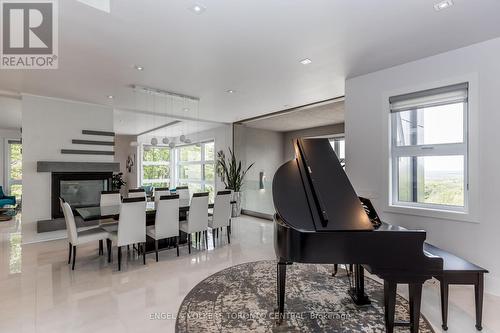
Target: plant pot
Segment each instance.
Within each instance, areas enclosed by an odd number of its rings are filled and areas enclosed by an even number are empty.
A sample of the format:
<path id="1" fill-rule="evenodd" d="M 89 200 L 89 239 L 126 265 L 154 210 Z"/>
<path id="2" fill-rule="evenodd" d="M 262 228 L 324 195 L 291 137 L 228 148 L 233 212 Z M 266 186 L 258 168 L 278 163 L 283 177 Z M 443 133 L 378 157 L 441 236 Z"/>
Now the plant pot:
<path id="1" fill-rule="evenodd" d="M 241 192 L 233 192 L 233 198 L 232 200 L 236 203 L 232 204 L 232 217 L 237 217 L 241 215 Z"/>

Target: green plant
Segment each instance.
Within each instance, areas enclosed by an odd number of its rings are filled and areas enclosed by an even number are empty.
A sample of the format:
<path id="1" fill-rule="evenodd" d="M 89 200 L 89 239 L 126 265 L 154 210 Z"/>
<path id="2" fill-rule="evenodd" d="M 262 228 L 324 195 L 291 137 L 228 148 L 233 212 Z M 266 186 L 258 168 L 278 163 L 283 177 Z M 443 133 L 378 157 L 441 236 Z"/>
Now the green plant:
<path id="1" fill-rule="evenodd" d="M 231 189 L 236 192 L 240 192 L 246 174 L 249 170 L 254 164 L 253 162 L 243 171 L 241 161 L 237 161 L 234 153 L 229 147 L 230 157 L 226 159 L 225 153 L 222 150 L 217 153 L 217 173 L 221 179 L 224 183 L 227 189 Z"/>
<path id="2" fill-rule="evenodd" d="M 119 172 L 121 173 L 113 174 L 112 179 L 112 189 L 115 190 L 120 190 L 122 186 L 126 184 L 126 183 L 123 179 L 123 173 Z"/>

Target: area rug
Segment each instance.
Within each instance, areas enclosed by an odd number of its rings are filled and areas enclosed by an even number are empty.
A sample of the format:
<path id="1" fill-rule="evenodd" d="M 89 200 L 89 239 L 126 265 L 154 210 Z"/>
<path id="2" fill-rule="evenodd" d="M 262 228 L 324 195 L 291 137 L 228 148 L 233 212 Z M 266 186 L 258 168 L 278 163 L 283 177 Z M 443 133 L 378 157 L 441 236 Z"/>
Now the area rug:
<path id="1" fill-rule="evenodd" d="M 354 305 L 346 292 L 349 287 L 349 279 L 341 269 L 336 277 L 331 277 L 332 265 L 293 264 L 287 267 L 287 282 L 285 308 L 286 318 L 280 326 L 275 325 L 276 289 L 276 261 L 259 261 L 242 264 L 225 269 L 205 279 L 192 289 L 183 301 L 177 315 L 176 332 L 295 332 L 385 332 L 383 300 L 383 285 L 366 277 L 365 289 L 371 300 L 371 305 L 360 307 Z M 408 302 L 398 294 L 397 299 L 396 320 L 409 320 Z M 420 333 L 434 332 L 427 320 L 421 315 Z M 396 327 L 395 332 L 409 332 L 408 328 Z"/>

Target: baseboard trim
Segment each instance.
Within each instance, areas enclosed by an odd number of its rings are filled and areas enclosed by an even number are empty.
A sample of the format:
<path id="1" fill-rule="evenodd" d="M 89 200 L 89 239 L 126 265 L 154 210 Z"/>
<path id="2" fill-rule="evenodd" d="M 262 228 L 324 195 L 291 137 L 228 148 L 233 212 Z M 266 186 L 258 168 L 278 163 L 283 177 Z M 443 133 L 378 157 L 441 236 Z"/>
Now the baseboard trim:
<path id="1" fill-rule="evenodd" d="M 257 212 L 250 210 L 242 209 L 242 214 L 259 218 L 268 220 L 273 221 L 273 215 L 264 213 Z"/>

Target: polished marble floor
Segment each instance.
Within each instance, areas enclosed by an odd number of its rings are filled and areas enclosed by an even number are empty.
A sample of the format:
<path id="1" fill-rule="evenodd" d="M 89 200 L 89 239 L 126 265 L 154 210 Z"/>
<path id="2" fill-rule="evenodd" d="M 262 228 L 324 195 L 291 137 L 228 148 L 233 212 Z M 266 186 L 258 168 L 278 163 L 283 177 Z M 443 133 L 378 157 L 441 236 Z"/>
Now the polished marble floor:
<path id="1" fill-rule="evenodd" d="M 233 220 L 233 232 L 230 246 L 226 242 L 225 237 L 221 237 L 214 250 L 210 238 L 208 251 L 193 249 L 191 256 L 185 247 L 181 249 L 181 257 L 176 257 L 175 251 L 163 251 L 160 255 L 160 262 L 155 263 L 154 254 L 148 255 L 146 267 L 137 257 L 131 256 L 121 272 L 117 272 L 116 259 L 109 265 L 103 257 L 97 257 L 97 244 L 78 248 L 76 271 L 71 271 L 67 263 L 67 242 L 62 240 L 22 245 L 20 218 L 0 224 L 0 332 L 155 332 L 174 332 L 176 313 L 185 295 L 199 282 L 208 276 L 224 268 L 244 262 L 274 258 L 272 222 L 249 217 L 241 217 Z M 474 332 L 474 309 L 472 289 L 465 287 L 451 287 L 450 296 L 449 333 Z M 434 326 L 437 332 L 441 332 L 438 287 L 430 281 L 424 289 L 423 312 Z M 500 297 L 485 295 L 484 332 L 500 332 Z"/>

